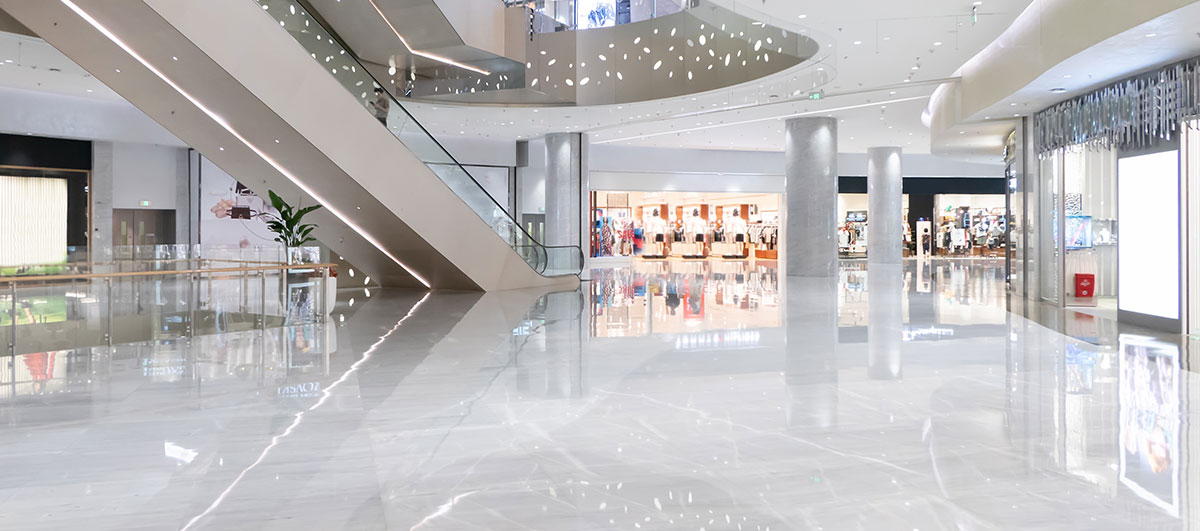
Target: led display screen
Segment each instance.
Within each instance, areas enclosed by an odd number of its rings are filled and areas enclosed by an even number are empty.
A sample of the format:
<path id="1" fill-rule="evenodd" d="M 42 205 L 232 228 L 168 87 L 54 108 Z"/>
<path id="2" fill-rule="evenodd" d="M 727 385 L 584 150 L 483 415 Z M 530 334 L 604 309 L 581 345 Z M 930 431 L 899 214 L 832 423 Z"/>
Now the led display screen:
<path id="1" fill-rule="evenodd" d="M 1170 319 L 1178 319 L 1180 315 L 1180 278 L 1179 151 L 1168 151 L 1159 153 L 1123 158 L 1118 161 L 1118 214 L 1121 225 L 1121 238 L 1118 245 L 1119 310 Z"/>
<path id="2" fill-rule="evenodd" d="M 38 264 L 57 264 L 67 261 L 67 220 L 68 188 L 66 179 L 31 177 L 0 176 L 0 260 L 0 266 L 10 267 L 19 266 L 23 267 Z"/>
<path id="3" fill-rule="evenodd" d="M 616 9 L 614 0 L 578 0 L 577 9 L 577 26 L 582 29 L 587 29 L 614 26 L 616 21 Z"/>

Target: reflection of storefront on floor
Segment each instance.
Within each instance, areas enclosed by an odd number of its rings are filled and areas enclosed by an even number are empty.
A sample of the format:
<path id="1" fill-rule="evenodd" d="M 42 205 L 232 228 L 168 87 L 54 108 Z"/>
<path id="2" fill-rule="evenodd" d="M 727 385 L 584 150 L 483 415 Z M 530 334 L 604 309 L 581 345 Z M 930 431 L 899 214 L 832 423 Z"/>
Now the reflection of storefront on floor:
<path id="1" fill-rule="evenodd" d="M 680 334 L 681 348 L 707 346 L 713 348 L 744 346 L 735 343 L 749 339 L 747 328 L 775 328 L 781 325 L 781 317 L 778 271 L 773 262 L 755 264 L 748 261 L 639 261 L 630 268 L 607 268 L 594 270 L 590 288 L 591 333 L 593 337 L 623 337 L 662 334 Z"/>
<path id="2" fill-rule="evenodd" d="M 1007 247 L 1007 219 L 1004 195 L 978 194 L 971 195 L 955 194 L 935 195 L 934 244 L 934 254 L 942 256 L 975 256 L 1003 258 Z"/>
<path id="3" fill-rule="evenodd" d="M 777 251 L 781 238 L 779 220 L 780 194 L 693 193 L 687 192 L 631 192 L 593 191 L 591 195 L 591 213 L 590 256 L 594 258 L 607 257 L 631 257 L 697 259 L 713 258 L 734 259 L 777 259 Z"/>

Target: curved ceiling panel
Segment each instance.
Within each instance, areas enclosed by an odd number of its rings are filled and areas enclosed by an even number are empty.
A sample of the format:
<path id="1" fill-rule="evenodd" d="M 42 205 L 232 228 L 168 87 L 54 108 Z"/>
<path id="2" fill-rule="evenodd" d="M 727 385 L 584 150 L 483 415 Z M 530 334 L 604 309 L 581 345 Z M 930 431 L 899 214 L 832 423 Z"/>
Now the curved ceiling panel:
<path id="1" fill-rule="evenodd" d="M 823 48 L 813 37 L 769 24 L 707 2 L 680 12 L 640 22 L 595 29 L 534 34 L 528 43 L 525 76 L 510 76 L 503 80 L 482 79 L 460 71 L 447 78 L 418 78 L 412 85 L 412 97 L 449 101 L 487 103 L 553 103 L 583 105 L 615 104 L 663 99 L 705 92 L 750 82 L 819 60 Z M 817 88 L 832 79 L 834 69 L 822 69 L 804 83 L 806 88 Z M 523 81 L 523 90 L 502 91 L 510 94 L 486 94 L 486 87 L 515 89 L 513 81 Z"/>
<path id="2" fill-rule="evenodd" d="M 1194 39 L 1194 23 L 1185 13 L 1190 0 L 1142 0 L 1138 2 L 1119 0 L 1045 0 L 1032 4 L 999 38 L 960 68 L 955 82 L 942 85 L 931 99 L 926 114 L 931 130 L 931 151 L 936 154 L 970 160 L 1000 160 L 1009 133 L 1015 126 L 1013 119 L 1028 115 L 1076 93 L 1092 89 L 1145 68 L 1184 58 L 1193 52 L 1186 45 L 1155 51 L 1157 41 L 1151 37 L 1176 31 L 1180 37 Z M 1076 56 L 1085 57 L 1086 68 L 1066 68 Z M 1046 28 L 1071 28 L 1071 31 L 1046 31 Z M 1102 52 L 1090 55 L 1090 49 Z"/>

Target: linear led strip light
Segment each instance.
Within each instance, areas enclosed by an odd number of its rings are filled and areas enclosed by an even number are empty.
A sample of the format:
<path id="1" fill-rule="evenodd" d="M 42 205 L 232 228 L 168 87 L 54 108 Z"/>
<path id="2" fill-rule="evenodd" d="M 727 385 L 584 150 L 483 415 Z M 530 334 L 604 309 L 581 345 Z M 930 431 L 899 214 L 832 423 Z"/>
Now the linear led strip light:
<path id="1" fill-rule="evenodd" d="M 928 99 L 928 96 L 917 96 L 878 102 L 862 104 L 790 114 L 784 116 L 750 119 L 741 121 L 708 125 L 682 129 L 666 131 L 593 142 L 593 144 L 604 144 L 667 135 L 746 124 L 767 121 L 781 120 L 800 117 L 826 114 L 836 112 L 905 102 L 924 99 Z M 609 129 L 617 126 L 610 126 Z"/>
<path id="2" fill-rule="evenodd" d="M 248 140 L 232 127 L 225 120 L 183 89 L 117 37 L 107 28 L 71 0 L 61 0 L 63 3 L 111 41 L 140 63 L 203 112 L 271 166 L 286 177 L 305 192 L 321 203 L 331 212 L 420 282 L 427 288 L 431 288 L 431 284 L 384 248 L 384 246 L 346 216 L 323 200 L 318 194 L 285 168 Z"/>
<path id="3" fill-rule="evenodd" d="M 374 0 L 368 0 L 374 9 L 397 37 L 407 50 L 411 54 L 423 57 L 478 73 L 482 75 L 492 75 L 489 71 L 458 62 L 446 57 L 414 49 L 409 45 L 407 41 L 384 14 Z"/>

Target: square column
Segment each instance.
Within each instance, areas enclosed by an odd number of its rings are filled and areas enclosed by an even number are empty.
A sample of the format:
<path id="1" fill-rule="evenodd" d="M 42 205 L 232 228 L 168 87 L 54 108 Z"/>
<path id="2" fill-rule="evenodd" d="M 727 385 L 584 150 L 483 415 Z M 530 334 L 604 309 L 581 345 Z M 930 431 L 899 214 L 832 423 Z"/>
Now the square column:
<path id="1" fill-rule="evenodd" d="M 837 170 L 837 121 L 833 118 L 798 118 L 787 120 L 785 150 L 786 207 L 783 214 L 785 226 L 784 247 L 787 275 L 805 277 L 834 277 L 838 274 L 837 214 L 838 175 Z"/>

